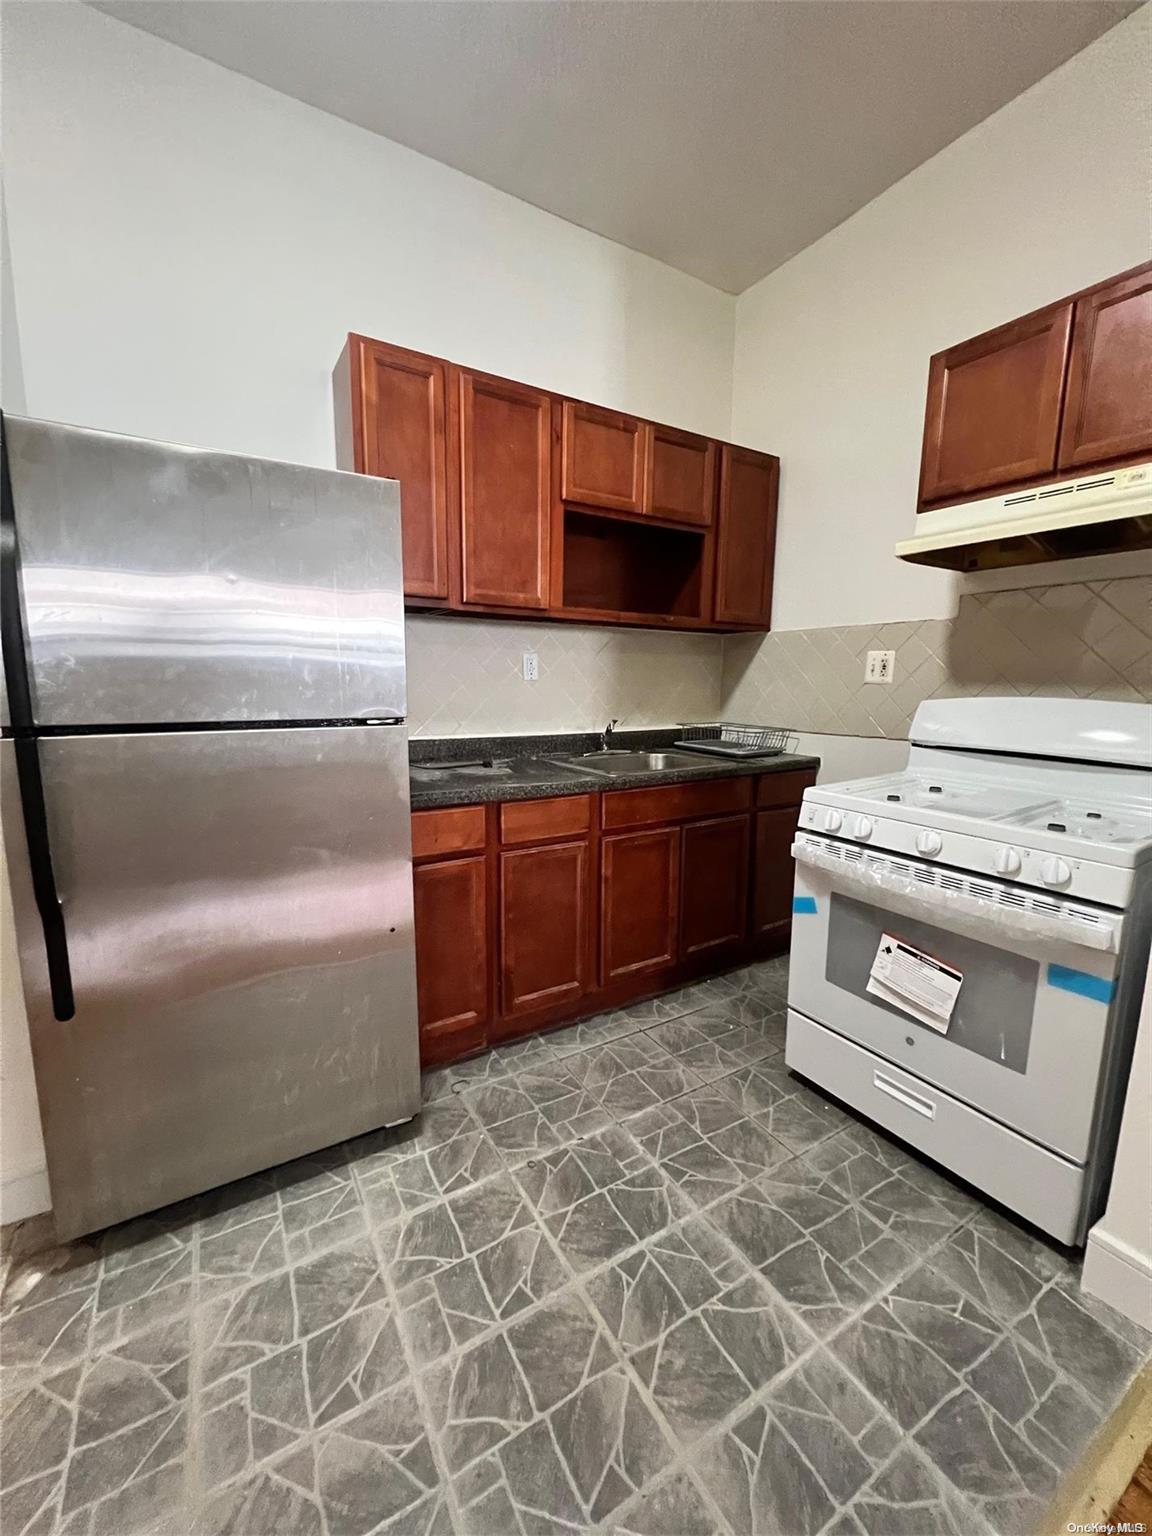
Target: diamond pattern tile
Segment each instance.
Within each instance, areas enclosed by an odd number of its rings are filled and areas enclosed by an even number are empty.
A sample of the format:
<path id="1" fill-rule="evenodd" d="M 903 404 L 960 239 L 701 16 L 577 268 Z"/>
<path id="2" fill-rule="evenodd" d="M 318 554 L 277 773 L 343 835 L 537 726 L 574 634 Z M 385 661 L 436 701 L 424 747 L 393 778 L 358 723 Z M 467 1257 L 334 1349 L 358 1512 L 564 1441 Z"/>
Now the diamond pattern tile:
<path id="1" fill-rule="evenodd" d="M 904 738 L 917 705 L 925 698 L 1033 694 L 1105 698 L 1121 701 L 1152 701 L 1152 577 L 1127 577 L 1100 582 L 1063 584 L 961 595 L 957 618 L 772 633 L 762 637 L 732 637 L 725 640 L 721 711 L 725 717 L 785 724 L 801 731 Z M 864 653 L 871 648 L 895 649 L 895 682 L 885 687 L 862 682 Z"/>

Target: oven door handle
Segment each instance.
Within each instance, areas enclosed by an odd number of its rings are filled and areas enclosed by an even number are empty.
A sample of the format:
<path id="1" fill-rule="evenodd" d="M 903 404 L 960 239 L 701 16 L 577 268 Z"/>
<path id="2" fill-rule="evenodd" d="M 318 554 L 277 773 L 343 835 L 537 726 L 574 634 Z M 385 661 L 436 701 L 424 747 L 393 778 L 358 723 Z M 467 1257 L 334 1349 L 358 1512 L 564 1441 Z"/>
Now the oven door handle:
<path id="1" fill-rule="evenodd" d="M 873 1087 L 927 1119 L 934 1120 L 936 1111 L 936 1103 L 906 1088 L 877 1069 L 873 1075 Z"/>

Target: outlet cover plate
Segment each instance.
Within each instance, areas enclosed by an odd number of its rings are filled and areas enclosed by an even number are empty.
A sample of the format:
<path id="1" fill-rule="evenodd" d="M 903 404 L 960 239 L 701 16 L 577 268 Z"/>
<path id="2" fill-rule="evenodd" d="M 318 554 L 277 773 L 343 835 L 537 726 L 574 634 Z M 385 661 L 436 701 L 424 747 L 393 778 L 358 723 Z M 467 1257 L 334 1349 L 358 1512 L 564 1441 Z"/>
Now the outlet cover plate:
<path id="1" fill-rule="evenodd" d="M 893 681 L 895 654 L 894 650 L 872 650 L 867 653 L 864 678 L 867 683 L 889 684 Z"/>

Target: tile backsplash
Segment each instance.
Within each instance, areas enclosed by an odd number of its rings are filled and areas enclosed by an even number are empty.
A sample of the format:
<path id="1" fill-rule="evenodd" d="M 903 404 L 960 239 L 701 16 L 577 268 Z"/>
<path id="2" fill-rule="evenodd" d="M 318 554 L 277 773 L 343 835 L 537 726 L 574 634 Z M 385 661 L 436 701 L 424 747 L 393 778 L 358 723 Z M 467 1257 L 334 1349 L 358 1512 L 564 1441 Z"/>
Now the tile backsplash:
<path id="1" fill-rule="evenodd" d="M 725 639 L 721 712 L 726 718 L 791 726 L 808 732 L 905 738 L 917 705 L 925 698 L 1029 694 L 1152 702 L 1152 577 L 1134 577 L 963 595 L 956 618 L 775 632 L 765 636 L 738 636 Z M 894 682 L 887 685 L 863 683 L 864 656 L 871 649 L 895 650 Z"/>
<path id="2" fill-rule="evenodd" d="M 540 623 L 516 623 L 409 615 L 406 625 L 410 733 L 422 736 L 528 733 L 598 729 L 614 715 L 629 729 L 716 717 L 720 704 L 723 646 L 721 637 Z M 521 668 L 525 651 L 538 655 L 539 680 L 526 682 Z"/>
<path id="3" fill-rule="evenodd" d="M 1137 576 L 963 595 L 956 618 L 775 632 L 765 636 L 713 636 L 551 624 L 409 616 L 406 628 L 411 733 L 422 736 L 544 733 L 599 728 L 613 715 L 631 729 L 716 717 L 779 725 L 811 733 L 904 738 L 921 699 L 986 694 L 1076 696 L 1152 702 L 1152 577 Z M 895 650 L 895 681 L 889 685 L 863 683 L 864 655 L 870 648 Z M 526 683 L 521 667 L 525 651 L 538 655 L 539 680 Z"/>

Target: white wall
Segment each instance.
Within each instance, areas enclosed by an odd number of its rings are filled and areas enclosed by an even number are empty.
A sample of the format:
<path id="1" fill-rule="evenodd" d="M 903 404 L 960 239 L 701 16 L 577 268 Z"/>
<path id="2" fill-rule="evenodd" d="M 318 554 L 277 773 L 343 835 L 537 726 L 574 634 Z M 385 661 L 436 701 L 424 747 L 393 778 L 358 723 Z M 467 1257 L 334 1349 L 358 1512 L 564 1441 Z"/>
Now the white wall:
<path id="1" fill-rule="evenodd" d="M 1141 1016 L 1107 1210 L 1089 1235 L 1083 1275 L 1084 1287 L 1144 1327 L 1152 1331 L 1152 971 L 1146 983 Z"/>
<path id="2" fill-rule="evenodd" d="M 92 10 L 67 0 L 60 4 L 16 4 L 5 8 L 5 178 L 27 409 L 35 414 L 148 436 L 319 464 L 333 463 L 330 371 L 348 330 L 356 330 L 707 432 L 728 433 L 734 300 L 698 281 L 529 206 L 387 140 L 301 104 Z"/>
<path id="3" fill-rule="evenodd" d="M 912 532 L 928 358 L 942 348 L 1148 258 L 1152 165 L 1149 80 L 1152 76 L 1152 6 L 1147 5 L 738 298 L 732 432 L 737 440 L 779 453 L 783 464 L 773 626 L 783 629 L 947 617 L 953 612 L 956 577 L 894 560 L 891 546 Z"/>
<path id="4" fill-rule="evenodd" d="M 307 107 L 76 3 L 12 4 L 3 12 L 5 193 L 11 265 L 4 282 L 3 404 L 10 409 L 129 433 L 323 465 L 334 463 L 330 371 L 352 329 L 710 434 L 728 435 L 735 300 L 694 279 L 562 221 L 384 139 Z M 721 641 L 664 636 L 664 665 L 653 664 L 650 636 L 620 635 L 608 652 L 586 639 L 566 653 L 543 626 L 533 631 L 549 664 L 535 694 L 516 697 L 526 714 L 539 713 L 541 693 L 583 702 L 597 715 L 626 714 L 641 675 L 651 717 L 674 718 L 688 693 L 718 704 Z M 7 912 L 0 937 L 6 947 L 0 1058 L 4 1098 L 0 1177 L 0 1219 L 12 1219 L 42 1204 L 41 1147 Z M 504 637 L 494 625 L 470 625 L 459 633 L 471 664 L 481 649 L 494 658 L 487 679 L 473 677 L 469 727 L 500 729 L 509 699 Z M 424 722 L 448 712 L 435 620 L 409 626 L 413 716 Z"/>

